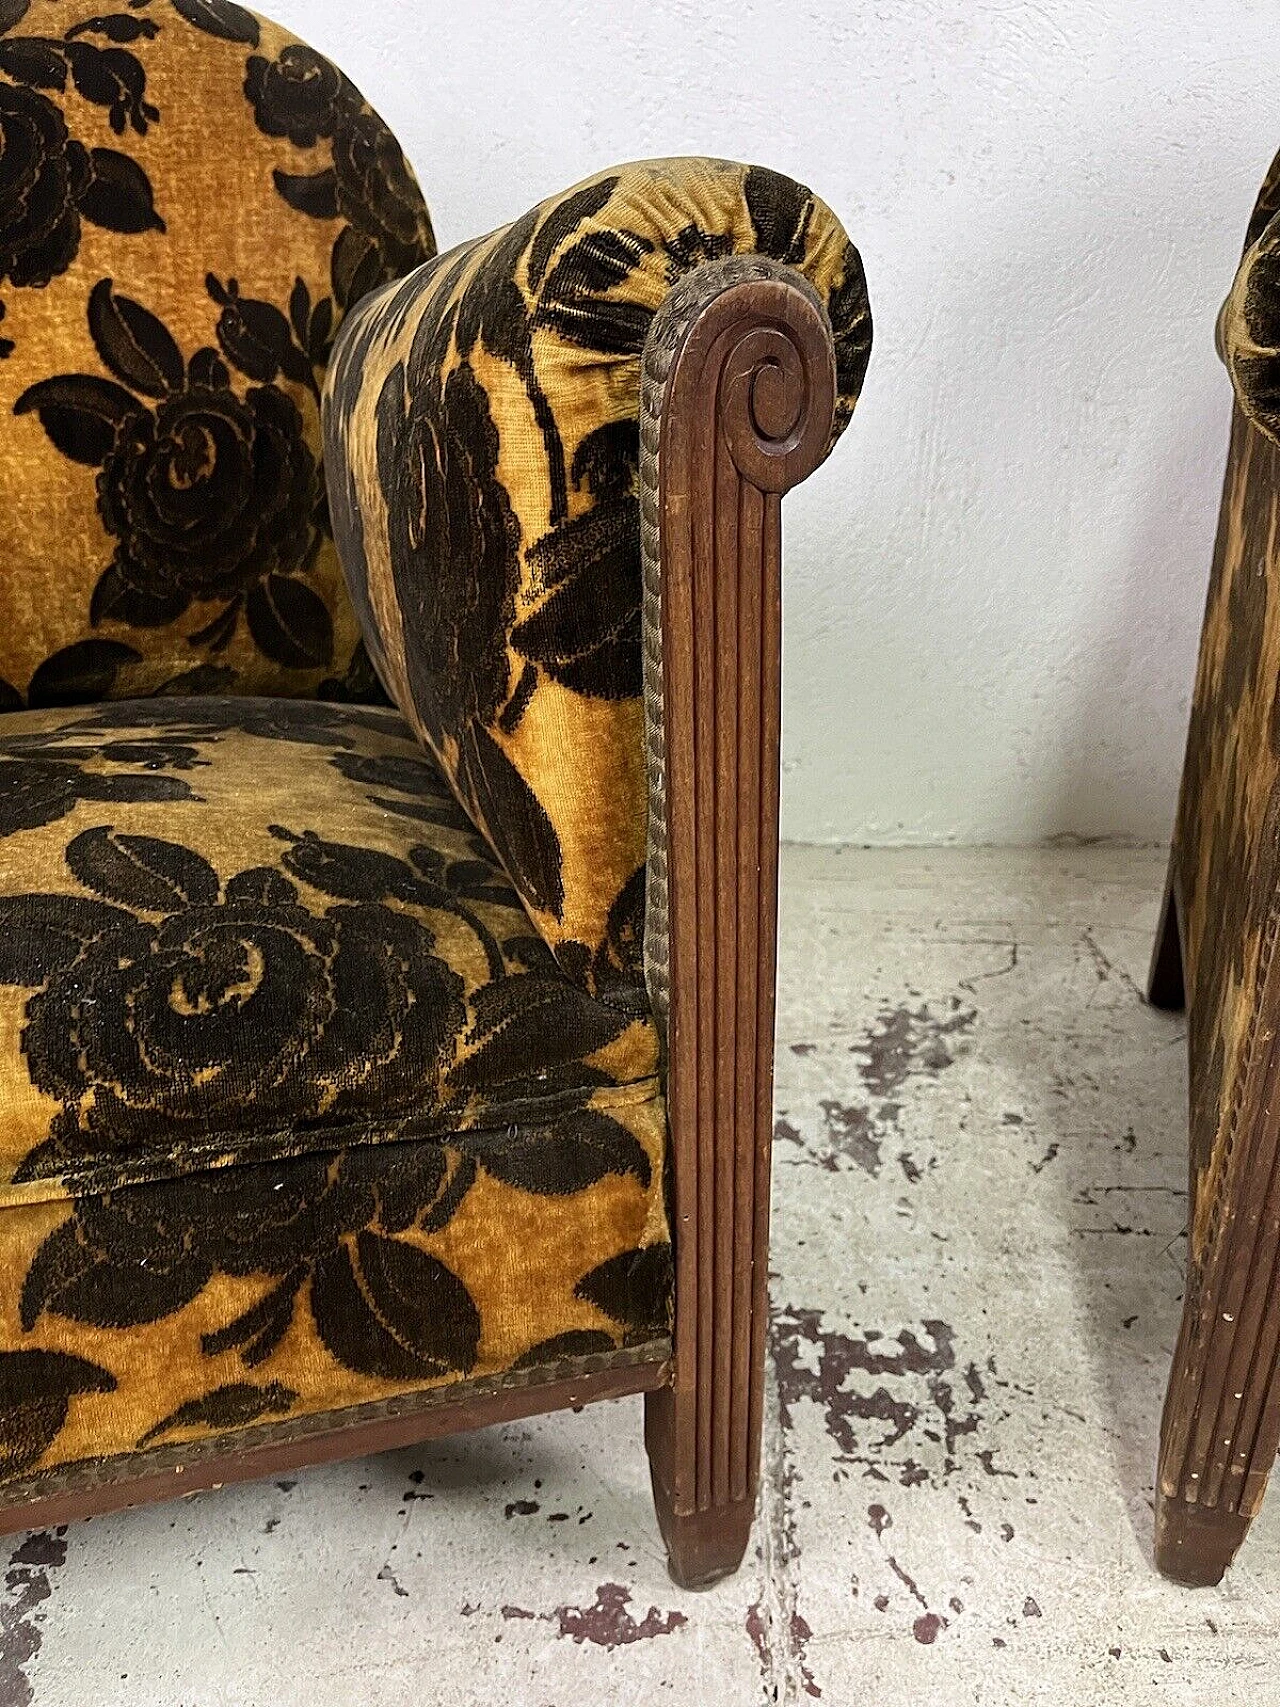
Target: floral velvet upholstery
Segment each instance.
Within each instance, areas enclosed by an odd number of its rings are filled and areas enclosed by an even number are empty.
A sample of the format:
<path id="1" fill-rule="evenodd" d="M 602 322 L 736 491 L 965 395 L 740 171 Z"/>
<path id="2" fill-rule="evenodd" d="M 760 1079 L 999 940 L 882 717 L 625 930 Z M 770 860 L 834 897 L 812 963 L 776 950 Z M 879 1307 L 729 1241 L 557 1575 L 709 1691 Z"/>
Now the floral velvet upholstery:
<path id="1" fill-rule="evenodd" d="M 158 1452 L 261 1422 L 278 1431 L 334 1411 L 365 1417 L 451 1381 L 568 1372 L 663 1353 L 671 1282 L 662 1188 L 664 1123 L 653 1025 L 641 1007 L 595 999 L 560 971 L 493 856 L 396 712 L 285 700 L 215 698 L 133 700 L 0 718 L 0 1481 L 9 1499 L 147 1465 Z"/>
<path id="2" fill-rule="evenodd" d="M 0 622 L 0 704 L 42 706 L 174 690 L 363 697 L 375 691 L 330 534 L 320 453 L 319 392 L 333 337 L 347 308 L 374 285 L 400 276 L 435 252 L 425 203 L 392 135 L 347 79 L 317 54 L 229 0 L 0 0 Z"/>
<path id="3" fill-rule="evenodd" d="M 1245 253 L 1219 318 L 1219 346 L 1235 388 L 1237 400 L 1246 417 L 1270 439 L 1280 441 L 1280 219 L 1280 154 L 1267 172 L 1247 231 Z"/>
<path id="4" fill-rule="evenodd" d="M 449 1384 L 523 1385 L 669 1354 L 672 1297 L 659 1043 L 642 978 L 645 825 L 637 447 L 640 349 L 672 281 L 703 261 L 757 250 L 802 269 L 830 308 L 844 426 L 860 385 L 871 337 L 860 259 L 830 211 L 805 189 L 761 168 L 683 159 L 605 174 L 437 262 L 427 210 L 395 140 L 348 80 L 320 56 L 229 0 L 0 0 L 0 1204 L 0 1505 L 144 1474 L 149 1468 L 428 1405 Z"/>
<path id="5" fill-rule="evenodd" d="M 604 996 L 609 989 L 642 989 L 642 935 L 618 927 L 641 916 L 647 802 L 642 731 L 638 475 L 640 359 L 648 327 L 673 283 L 696 265 L 732 254 L 759 253 L 798 268 L 828 305 L 836 346 L 838 434 L 851 414 L 868 360 L 871 330 L 861 259 L 836 218 L 809 190 L 769 170 L 723 161 L 676 159 L 638 163 L 595 177 L 492 234 L 459 247 L 364 301 L 342 328 L 325 384 L 325 453 L 334 526 L 353 599 L 384 685 L 450 777 L 567 973 Z"/>

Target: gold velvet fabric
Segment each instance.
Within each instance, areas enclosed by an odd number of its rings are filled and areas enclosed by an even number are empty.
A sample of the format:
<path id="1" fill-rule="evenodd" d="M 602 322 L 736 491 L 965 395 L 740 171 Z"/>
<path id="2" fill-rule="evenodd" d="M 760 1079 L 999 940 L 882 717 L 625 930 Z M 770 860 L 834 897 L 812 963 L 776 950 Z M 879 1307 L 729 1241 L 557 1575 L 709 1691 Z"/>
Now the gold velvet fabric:
<path id="1" fill-rule="evenodd" d="M 675 281 L 703 262 L 754 252 L 797 267 L 830 310 L 838 371 L 837 434 L 852 412 L 869 355 L 871 324 L 860 258 L 833 213 L 807 189 L 772 171 L 722 160 L 674 159 L 638 163 L 596 176 L 496 232 L 460 246 L 364 301 L 343 326 L 325 383 L 325 451 L 335 536 L 371 652 L 386 688 L 451 778 L 565 970 L 596 992 L 642 983 L 640 933 L 619 927 L 641 917 L 647 802 L 642 740 L 638 422 L 641 353 L 651 319 Z"/>
<path id="2" fill-rule="evenodd" d="M 230 0 L 0 0 L 0 614 L 0 706 L 43 706 L 171 691 L 363 697 L 376 692 L 330 534 L 320 453 L 319 391 L 334 336 L 346 309 L 373 286 L 400 276 L 435 252 L 426 205 L 392 135 L 350 82 L 324 58 Z"/>
<path id="3" fill-rule="evenodd" d="M 154 699 L 10 714 L 0 721 L 0 1480 L 39 1494 L 90 1472 L 144 1472 L 150 1450 L 410 1398 L 451 1381 L 543 1377 L 664 1350 L 671 1271 L 663 1199 L 664 1120 L 654 1027 L 643 1005 L 620 991 L 593 997 L 558 968 L 505 875 L 414 737 L 393 710 L 228 696 Z"/>
<path id="4" fill-rule="evenodd" d="M 423 1404 L 449 1384 L 527 1384 L 668 1354 L 672 1298 L 659 1044 L 642 979 L 645 825 L 637 472 L 640 356 L 651 319 L 675 280 L 707 260 L 757 252 L 800 269 L 828 306 L 836 345 L 839 432 L 855 405 L 870 347 L 870 319 L 859 255 L 822 201 L 778 173 L 723 161 L 663 160 L 604 173 L 438 260 L 426 207 L 396 141 L 356 89 L 324 58 L 230 0 L 0 0 L 0 989 L 0 1490 L 10 1502 L 143 1473 L 163 1462 Z"/>

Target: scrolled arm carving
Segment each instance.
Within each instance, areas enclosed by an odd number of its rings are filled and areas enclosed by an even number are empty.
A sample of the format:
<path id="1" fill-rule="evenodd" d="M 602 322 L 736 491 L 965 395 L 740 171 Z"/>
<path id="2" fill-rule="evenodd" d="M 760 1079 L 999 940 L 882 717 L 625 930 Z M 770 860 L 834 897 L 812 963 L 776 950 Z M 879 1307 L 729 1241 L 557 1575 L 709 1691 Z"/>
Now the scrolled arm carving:
<path id="1" fill-rule="evenodd" d="M 826 311 L 807 282 L 788 267 L 752 256 L 702 266 L 679 286 L 655 321 L 645 350 L 641 419 L 641 495 L 649 820 L 646 974 L 665 1043 L 677 1292 L 672 1386 L 650 1397 L 648 1431 L 657 1500 L 672 1557 L 688 1581 L 711 1580 L 744 1544 L 758 1469 L 765 1325 L 772 1097 L 781 657 L 780 496 L 818 466 L 831 442 L 837 390 L 832 335 Z"/>
<path id="2" fill-rule="evenodd" d="M 721 368 L 721 426 L 725 442 L 742 477 L 761 490 L 781 495 L 811 474 L 825 454 L 834 410 L 835 390 L 834 366 L 823 345 L 811 340 L 801 344 L 788 324 L 761 326 L 742 335 L 731 346 Z M 795 286 L 779 282 L 781 290 L 794 290 Z M 826 318 L 814 299 L 814 311 Z"/>

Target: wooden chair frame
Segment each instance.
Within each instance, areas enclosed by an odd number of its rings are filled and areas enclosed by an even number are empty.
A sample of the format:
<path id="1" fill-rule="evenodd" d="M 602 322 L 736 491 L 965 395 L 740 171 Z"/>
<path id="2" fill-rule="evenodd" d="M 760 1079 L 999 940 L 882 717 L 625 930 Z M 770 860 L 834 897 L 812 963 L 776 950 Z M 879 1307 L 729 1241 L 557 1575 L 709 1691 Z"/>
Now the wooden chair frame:
<path id="1" fill-rule="evenodd" d="M 1188 1010 L 1192 1083 L 1188 1272 L 1180 1328 L 1162 1418 L 1156 1492 L 1155 1556 L 1161 1572 L 1192 1587 L 1219 1582 L 1259 1510 L 1280 1442 L 1280 971 L 1280 787 L 1274 782 L 1258 794 L 1257 821 L 1231 848 L 1245 790 L 1204 783 L 1205 766 L 1231 732 L 1246 768 L 1257 736 L 1230 729 L 1239 709 L 1230 694 L 1220 710 L 1223 682 L 1256 680 L 1269 698 L 1275 674 L 1261 660 L 1264 626 L 1255 613 L 1232 611 L 1235 579 L 1272 573 L 1272 561 L 1243 542 L 1272 539 L 1280 484 L 1280 451 L 1237 411 L 1231 439 L 1198 683 L 1169 875 L 1148 981 L 1148 998 L 1159 1008 Z M 1217 1080 L 1206 1070 L 1223 987 L 1238 1008 L 1240 1045 Z M 1251 973 L 1238 989 L 1221 971 L 1243 953 L 1245 935 L 1257 944 Z M 1214 899 L 1205 874 L 1205 850 L 1224 859 L 1228 880 Z M 1223 917 L 1226 890 L 1241 905 L 1235 918 Z M 1198 928 L 1198 966 L 1192 954 L 1191 924 Z"/>

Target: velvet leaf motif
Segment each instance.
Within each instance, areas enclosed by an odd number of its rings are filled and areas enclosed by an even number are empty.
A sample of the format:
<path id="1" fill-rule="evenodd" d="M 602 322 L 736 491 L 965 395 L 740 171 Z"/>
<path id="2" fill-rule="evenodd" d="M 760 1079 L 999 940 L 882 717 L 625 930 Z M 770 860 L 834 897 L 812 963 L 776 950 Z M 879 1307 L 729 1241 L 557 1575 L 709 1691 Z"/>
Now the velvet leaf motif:
<path id="1" fill-rule="evenodd" d="M 90 1417 L 97 1456 L 216 1437 L 461 1380 L 612 1356 L 638 1343 L 639 1304 L 625 1292 L 579 1290 L 602 1261 L 653 1245 L 648 1344 L 663 1340 L 669 1299 L 656 1041 L 647 1014 L 601 1001 L 563 971 L 530 926 L 515 890 L 420 745 L 392 712 L 301 702 L 172 697 L 11 716 L 0 729 L 0 837 L 0 993 L 14 1046 L 0 1057 L 0 1105 L 23 1112 L 0 1131 L 0 1290 L 11 1288 L 10 1336 L 0 1339 L 0 1479 L 77 1456 Z"/>
<path id="2" fill-rule="evenodd" d="M 536 207 L 507 227 L 459 247 L 367 301 L 338 339 L 324 397 L 326 468 L 348 584 L 382 677 L 487 836 L 563 972 L 619 1012 L 644 1012 L 643 933 L 647 800 L 643 753 L 639 451 L 640 358 L 656 313 L 676 280 L 729 254 L 761 254 L 804 273 L 829 309 L 838 372 L 837 432 L 852 414 L 870 351 L 870 319 L 860 257 L 831 212 L 806 187 L 765 168 L 694 159 L 644 162 L 602 175 Z"/>
<path id="3" fill-rule="evenodd" d="M 101 13 L 84 0 L 32 0 L 0 14 L 0 411 L 12 417 L 8 455 L 0 457 L 0 548 L 24 587 L 49 586 L 42 604 L 58 642 L 42 657 L 30 622 L 0 623 L 0 698 L 34 706 L 53 702 L 40 673 L 57 662 L 61 702 L 162 690 L 203 668 L 203 690 L 383 697 L 368 666 L 331 540 L 319 454 L 318 393 L 345 308 L 435 251 L 423 198 L 394 138 L 349 80 L 321 56 L 229 0 L 133 0 Z M 75 673 L 61 655 L 97 641 L 119 648 L 112 668 Z M 202 159 L 188 158 L 191 113 L 210 143 Z M 68 350 L 64 364 L 51 357 L 50 325 Z M 216 209 L 233 199 L 238 218 L 222 221 Z"/>

